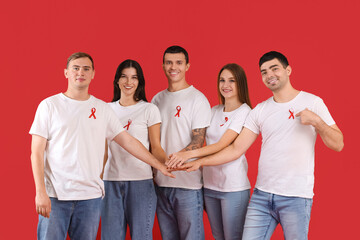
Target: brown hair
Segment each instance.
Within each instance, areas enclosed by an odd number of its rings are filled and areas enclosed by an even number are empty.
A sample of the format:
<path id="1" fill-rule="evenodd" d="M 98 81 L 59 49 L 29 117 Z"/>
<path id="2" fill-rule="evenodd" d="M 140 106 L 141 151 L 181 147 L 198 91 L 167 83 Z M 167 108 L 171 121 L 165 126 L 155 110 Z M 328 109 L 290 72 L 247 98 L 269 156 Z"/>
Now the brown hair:
<path id="1" fill-rule="evenodd" d="M 67 62 L 66 68 L 68 68 L 70 61 L 80 58 L 89 58 L 92 64 L 92 68 L 94 69 L 94 63 L 92 58 L 89 54 L 82 52 L 78 52 L 74 53 L 68 57 Z"/>
<path id="2" fill-rule="evenodd" d="M 238 98 L 241 103 L 245 103 L 251 108 L 252 108 L 250 100 L 248 91 L 247 78 L 244 70 L 242 67 L 235 63 L 230 63 L 222 67 L 218 75 L 217 86 L 219 100 L 221 104 L 225 104 L 225 100 L 221 93 L 219 88 L 220 76 L 222 72 L 222 71 L 226 69 L 230 71 L 234 77 L 237 85 L 238 93 Z"/>

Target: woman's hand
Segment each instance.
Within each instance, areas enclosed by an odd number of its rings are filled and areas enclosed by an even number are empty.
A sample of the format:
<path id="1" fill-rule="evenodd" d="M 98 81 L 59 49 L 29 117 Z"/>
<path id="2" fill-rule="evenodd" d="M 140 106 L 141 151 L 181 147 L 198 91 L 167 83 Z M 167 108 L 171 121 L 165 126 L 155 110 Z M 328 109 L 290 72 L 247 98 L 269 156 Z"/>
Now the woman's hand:
<path id="1" fill-rule="evenodd" d="M 185 151 L 181 152 L 177 152 L 169 155 L 169 160 L 164 164 L 166 164 L 168 168 L 172 169 L 181 167 L 185 161 L 186 163 L 186 161 L 192 157 L 188 155 L 190 155 L 189 152 Z"/>

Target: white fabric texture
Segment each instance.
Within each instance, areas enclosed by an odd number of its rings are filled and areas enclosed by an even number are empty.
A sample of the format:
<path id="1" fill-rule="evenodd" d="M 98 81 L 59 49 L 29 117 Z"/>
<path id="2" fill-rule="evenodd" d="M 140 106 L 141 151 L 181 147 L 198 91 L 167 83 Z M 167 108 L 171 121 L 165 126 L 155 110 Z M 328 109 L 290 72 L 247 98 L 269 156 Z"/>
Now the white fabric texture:
<path id="1" fill-rule="evenodd" d="M 291 196 L 309 198 L 313 198 L 314 176 L 314 147 L 317 134 L 313 126 L 301 124 L 300 117 L 294 117 L 297 113 L 307 108 L 319 115 L 326 124 L 331 125 L 335 124 L 329 112 L 322 99 L 312 94 L 304 92 L 300 92 L 295 98 L 288 102 L 284 103 L 278 103 L 274 101 L 273 97 L 257 105 L 249 114 L 244 126 L 258 135 L 261 131 L 262 139 L 261 155 L 260 155 L 257 181 L 255 187 L 263 191 L 284 196 Z"/>
<path id="2" fill-rule="evenodd" d="M 155 95 L 152 101 L 160 110 L 162 122 L 161 129 L 161 144 L 164 150 L 168 155 L 179 151 L 185 148 L 192 140 L 192 130 L 200 128 L 205 128 L 209 126 L 211 117 L 211 110 L 210 105 L 206 97 L 199 91 L 192 86 L 188 87 L 189 88 L 174 92 L 170 92 L 167 90 L 162 91 Z M 162 187 L 170 187 L 190 189 L 198 189 L 202 188 L 202 175 L 200 170 L 188 173 L 180 171 L 172 172 L 176 177 L 175 179 L 164 176 L 161 172 L 154 170 L 155 174 L 155 180 L 158 185 Z"/>
<path id="3" fill-rule="evenodd" d="M 248 189 L 251 187 L 247 176 L 248 164 L 244 153 L 241 157 L 233 161 L 223 164 L 215 166 L 203 166 L 203 175 L 204 187 L 210 189 L 223 192 L 229 192 L 240 191 Z M 224 112 L 224 105 L 217 105 L 212 108 L 212 117 L 210 125 L 207 129 L 206 136 L 206 140 L 207 146 L 218 142 L 226 131 L 229 129 L 239 134 L 242 129 L 247 116 L 251 109 L 248 105 L 244 103 L 238 108 L 230 112 Z"/>
<path id="4" fill-rule="evenodd" d="M 45 184 L 48 195 L 62 200 L 83 200 L 101 197 L 104 195 L 104 188 L 103 181 L 99 178 L 102 171 L 106 138 L 110 140 L 123 131 L 122 125 L 110 107 L 104 102 L 92 96 L 87 101 L 79 101 L 71 99 L 61 93 L 43 100 L 39 105 L 36 113 L 35 118 L 29 133 L 33 135 L 38 135 L 47 139 L 47 143 L 45 153 L 45 163 L 44 167 L 45 175 Z"/>
<path id="5" fill-rule="evenodd" d="M 124 129 L 131 135 L 140 141 L 146 149 L 149 149 L 149 141 L 148 128 L 156 124 L 161 123 L 161 119 L 159 110 L 154 104 L 140 101 L 134 105 L 124 107 L 119 104 L 119 101 L 108 103 L 122 123 Z M 111 181 L 127 181 L 153 179 L 153 175 L 151 166 L 133 156 L 115 142 L 113 141 L 108 141 L 108 160 L 105 167 L 103 179 Z"/>

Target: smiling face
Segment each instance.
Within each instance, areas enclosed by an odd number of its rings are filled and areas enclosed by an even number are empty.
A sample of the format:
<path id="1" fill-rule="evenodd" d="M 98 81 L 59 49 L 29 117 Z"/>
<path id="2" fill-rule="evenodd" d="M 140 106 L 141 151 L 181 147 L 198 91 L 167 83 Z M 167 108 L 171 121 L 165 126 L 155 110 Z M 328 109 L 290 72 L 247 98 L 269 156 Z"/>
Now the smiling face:
<path id="1" fill-rule="evenodd" d="M 171 83 L 176 83 L 185 82 L 185 75 L 186 71 L 188 71 L 190 64 L 186 62 L 185 55 L 182 53 L 166 53 L 164 57 L 163 69 L 166 76 L 170 84 Z"/>
<path id="2" fill-rule="evenodd" d="M 238 88 L 236 80 L 232 72 L 227 69 L 225 69 L 221 72 L 219 80 L 219 90 L 222 96 L 224 97 L 225 101 L 234 98 L 238 98 Z"/>
<path id="3" fill-rule="evenodd" d="M 263 63 L 260 67 L 261 75 L 262 75 L 262 79 L 266 87 L 267 86 L 272 92 L 276 92 L 279 91 L 289 84 L 289 77 L 291 73 L 291 68 L 289 65 L 286 67 L 283 66 L 277 58 L 273 59 Z"/>
<path id="4" fill-rule="evenodd" d="M 121 96 L 129 96 L 133 97 L 137 88 L 139 83 L 138 78 L 137 72 L 135 68 L 131 67 L 129 68 L 125 68 L 123 69 L 120 77 L 118 83 L 121 92 Z"/>
<path id="5" fill-rule="evenodd" d="M 69 89 L 78 90 L 87 89 L 92 79 L 94 78 L 95 72 L 92 66 L 92 63 L 90 59 L 86 57 L 82 57 L 84 58 L 78 58 L 70 61 L 67 68 L 64 70 L 64 74 L 67 79 L 68 79 L 68 87 Z"/>

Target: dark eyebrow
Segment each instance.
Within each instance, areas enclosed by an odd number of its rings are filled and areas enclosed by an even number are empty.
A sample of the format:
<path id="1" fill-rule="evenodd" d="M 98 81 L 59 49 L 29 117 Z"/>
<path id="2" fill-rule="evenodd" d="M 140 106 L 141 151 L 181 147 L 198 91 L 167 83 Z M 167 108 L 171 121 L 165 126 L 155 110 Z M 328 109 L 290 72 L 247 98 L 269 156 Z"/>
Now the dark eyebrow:
<path id="1" fill-rule="evenodd" d="M 271 69 L 275 67 L 279 67 L 279 65 L 277 64 L 273 64 L 275 65 L 272 65 L 268 68 Z M 263 72 L 267 70 L 266 69 L 262 69 L 259 71 Z"/>
<path id="2" fill-rule="evenodd" d="M 78 65 L 77 65 L 73 65 L 72 67 L 82 67 Z M 85 68 L 91 68 L 91 66 L 83 66 Z"/>
<path id="3" fill-rule="evenodd" d="M 270 69 L 274 67 L 279 67 L 279 65 L 277 64 L 273 64 L 275 65 L 272 65 L 269 67 Z"/>

